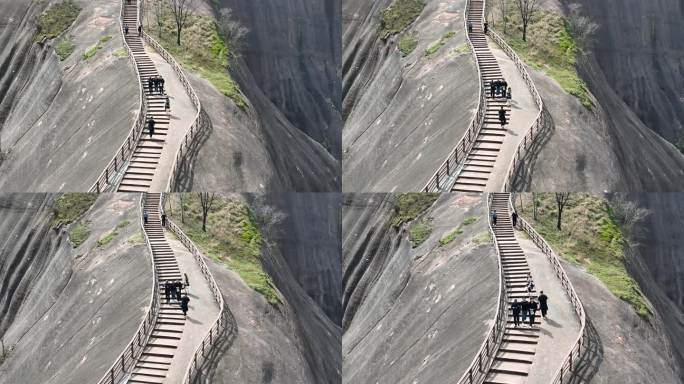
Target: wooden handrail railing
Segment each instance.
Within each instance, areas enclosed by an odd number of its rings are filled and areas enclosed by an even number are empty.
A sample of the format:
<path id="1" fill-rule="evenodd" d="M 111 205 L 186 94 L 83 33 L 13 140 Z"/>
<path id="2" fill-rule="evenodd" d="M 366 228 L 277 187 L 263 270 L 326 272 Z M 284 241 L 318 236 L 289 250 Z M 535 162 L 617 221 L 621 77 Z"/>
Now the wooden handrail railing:
<path id="1" fill-rule="evenodd" d="M 216 282 L 204 260 L 204 257 L 199 249 L 194 243 L 182 230 L 182 229 L 169 219 L 167 219 L 166 224 L 167 229 L 171 230 L 192 254 L 200 268 L 201 272 L 208 284 L 216 302 L 219 306 L 219 313 L 214 322 L 214 324 L 201 343 L 196 349 L 191 362 L 187 369 L 183 382 L 185 384 L 190 384 L 195 376 L 198 372 L 198 366 L 202 364 L 208 352 L 216 343 L 219 339 L 219 337 L 229 322 L 229 317 L 226 305 L 220 290 Z M 162 202 L 162 213 L 164 204 Z"/>
<path id="2" fill-rule="evenodd" d="M 133 62 L 137 78 L 139 94 L 139 109 L 134 123 L 126 139 L 90 189 L 90 193 L 112 192 L 116 189 L 117 185 L 110 182 L 111 177 L 115 177 L 118 173 L 126 168 L 126 164 L 130 159 L 134 152 L 145 125 L 145 118 L 147 111 L 147 103 L 143 93 L 143 89 L 140 75 L 136 59 L 127 41 L 124 31 L 124 20 L 126 0 L 121 0 L 120 26 L 120 30 L 123 41 L 129 56 Z M 138 7 L 138 22 L 142 21 L 140 7 Z"/>
<path id="3" fill-rule="evenodd" d="M 540 134 L 547 126 L 547 122 L 544 113 L 544 106 L 543 101 L 524 63 L 513 49 L 495 32 L 490 29 L 488 33 L 491 39 L 511 58 L 524 81 L 529 91 L 532 95 L 535 103 L 539 110 L 534 121 L 519 144 L 514 156 L 511 160 L 506 175 L 503 191 L 511 191 L 515 177 L 520 167 L 524 165 L 524 157 L 527 151 L 533 144 Z"/>
<path id="4" fill-rule="evenodd" d="M 464 163 L 468 154 L 474 145 L 476 139 L 483 124 L 486 108 L 487 101 L 483 89 L 483 80 L 479 65 L 479 61 L 469 35 L 467 26 L 470 7 L 470 0 L 468 0 L 464 12 L 464 27 L 467 43 L 471 50 L 476 62 L 479 83 L 478 88 L 478 108 L 463 136 L 454 149 L 423 188 L 423 192 L 432 192 L 447 191 L 453 183 L 460 164 Z M 484 10 L 487 3 L 483 0 L 483 14 L 481 23 L 484 24 Z M 454 180 L 449 182 L 450 176 L 454 176 Z"/>
<path id="5" fill-rule="evenodd" d="M 573 375 L 573 371 L 576 365 L 573 365 L 573 361 L 578 361 L 586 349 L 585 348 L 588 338 L 588 331 L 586 325 L 586 314 L 583 306 L 574 288 L 562 266 L 559 258 L 552 248 L 534 229 L 528 222 L 519 216 L 518 221 L 519 226 L 523 229 L 536 245 L 546 256 L 553 268 L 556 276 L 560 281 L 570 300 L 580 321 L 580 332 L 575 342 L 566 356 L 562 364 L 558 369 L 551 384 L 561 384 L 568 381 Z M 515 209 L 509 195 L 509 206 L 511 210 Z"/>
<path id="6" fill-rule="evenodd" d="M 158 279 L 154 262 L 151 244 L 144 227 L 143 216 L 145 195 L 141 193 L 139 219 L 141 228 L 143 232 L 150 256 L 151 265 L 153 273 L 153 283 L 150 302 L 147 313 L 143 321 L 135 335 L 127 346 L 107 372 L 97 384 L 118 384 L 121 379 L 128 373 L 130 373 L 143 350 L 154 328 L 159 310 L 158 292 L 159 290 Z"/>
<path id="7" fill-rule="evenodd" d="M 508 298 L 502 265 L 502 261 L 497 239 L 494 230 L 488 217 L 488 212 L 491 212 L 491 203 L 494 195 L 489 194 L 487 202 L 487 218 L 490 233 L 493 239 L 498 261 L 499 284 L 496 315 L 493 323 L 486 337 L 474 359 L 467 370 L 461 377 L 456 384 L 478 384 L 484 382 L 489 368 L 493 362 L 499 345 L 503 338 L 507 321 L 507 296 Z"/>

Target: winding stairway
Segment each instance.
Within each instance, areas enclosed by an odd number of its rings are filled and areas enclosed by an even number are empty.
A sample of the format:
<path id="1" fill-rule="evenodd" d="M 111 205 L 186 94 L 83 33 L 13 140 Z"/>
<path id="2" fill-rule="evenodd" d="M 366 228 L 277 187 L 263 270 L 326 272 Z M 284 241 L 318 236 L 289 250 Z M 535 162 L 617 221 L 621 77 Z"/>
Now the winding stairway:
<path id="1" fill-rule="evenodd" d="M 147 105 L 147 115 L 145 119 L 146 123 L 131 159 L 119 185 L 118 192 L 144 192 L 148 191 L 160 160 L 163 148 L 166 142 L 170 121 L 170 113 L 165 111 L 165 99 L 163 95 L 150 93 L 147 83 L 149 77 L 159 75 L 156 67 L 146 52 L 142 37 L 138 36 L 137 27 L 139 25 L 137 0 L 124 5 L 124 23 L 129 27 L 129 33 L 125 38 L 133 53 L 134 58 L 140 74 L 140 78 Z M 148 117 L 153 117 L 155 124 L 154 134 L 150 137 L 147 122 Z"/>
<path id="2" fill-rule="evenodd" d="M 480 72 L 483 90 L 486 96 L 486 110 L 483 125 L 479 132 L 472 149 L 468 154 L 464 165 L 453 186 L 451 191 L 472 192 L 483 192 L 486 186 L 506 136 L 506 130 L 502 129 L 498 117 L 498 112 L 503 105 L 508 121 L 510 121 L 511 109 L 504 98 L 491 98 L 489 90 L 490 81 L 503 78 L 502 72 L 497 61 L 489 47 L 482 23 L 484 11 L 484 0 L 471 0 L 468 18 L 473 27 L 473 31 L 469 35 L 477 59 Z"/>
<path id="3" fill-rule="evenodd" d="M 517 327 L 513 325 L 512 311 L 509 306 L 507 323 L 502 342 L 497 351 L 493 362 L 485 378 L 484 384 L 520 384 L 525 383 L 533 362 L 540 333 L 540 325 L 539 316 L 535 321 L 535 328 L 524 325 Z M 497 224 L 494 228 L 494 232 L 499 248 L 507 293 L 508 305 L 512 304 L 513 300 L 533 296 L 536 300 L 537 294 L 534 290 L 528 295 L 526 287 L 527 277 L 531 272 L 525 255 L 514 235 L 509 208 L 509 193 L 493 193 L 492 206 L 491 208 L 497 212 Z"/>
<path id="4" fill-rule="evenodd" d="M 186 321 L 177 301 L 173 299 L 167 304 L 162 287 L 166 281 L 181 280 L 181 274 L 172 249 L 166 240 L 161 222 L 160 205 L 161 194 L 145 194 L 144 210 L 148 213 L 148 222 L 143 226 L 151 245 L 154 263 L 159 281 L 159 299 L 160 307 L 155 326 L 149 339 L 127 382 L 132 383 L 159 384 L 164 383 L 183 333 Z"/>

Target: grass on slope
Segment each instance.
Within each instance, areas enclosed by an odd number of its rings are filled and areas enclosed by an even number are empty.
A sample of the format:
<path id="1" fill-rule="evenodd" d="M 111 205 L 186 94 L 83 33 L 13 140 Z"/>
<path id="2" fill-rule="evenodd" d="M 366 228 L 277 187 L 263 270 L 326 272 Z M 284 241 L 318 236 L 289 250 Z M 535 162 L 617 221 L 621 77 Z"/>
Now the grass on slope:
<path id="1" fill-rule="evenodd" d="M 425 0 L 395 0 L 390 6 L 381 12 L 380 38 L 386 40 L 390 37 L 399 33 L 400 33 L 415 21 L 422 11 L 425 5 Z"/>
<path id="2" fill-rule="evenodd" d="M 70 193 L 62 196 L 56 201 L 53 213 L 53 217 L 50 224 L 51 228 L 56 228 L 71 223 L 88 210 L 96 200 L 98 195 L 94 194 L 84 193 Z"/>
<path id="3" fill-rule="evenodd" d="M 600 279 L 614 295 L 630 304 L 639 316 L 646 318 L 651 314 L 637 283 L 627 272 L 624 262 L 624 253 L 625 241 L 605 199 L 587 194 L 573 194 L 570 202 L 563 213 L 562 232 L 556 229 L 557 216 L 555 198 L 553 193 L 538 194 L 538 221 L 532 220 L 532 194 L 524 194 L 524 212 L 518 208 L 519 213 L 534 226 L 535 230 L 549 242 L 556 252 L 565 260 L 584 267 L 586 271 Z"/>
<path id="4" fill-rule="evenodd" d="M 441 239 L 439 240 L 440 246 L 444 246 L 448 244 L 453 241 L 456 237 L 457 236 L 463 233 L 463 229 L 462 231 L 463 226 L 467 226 L 473 224 L 478 219 L 475 217 L 467 217 L 462 224 L 456 229 L 449 233 Z"/>
<path id="5" fill-rule="evenodd" d="M 409 238 L 412 244 L 412 247 L 415 248 L 421 245 L 431 234 L 433 229 L 431 224 L 432 220 L 429 218 L 424 218 L 419 221 L 411 226 L 409 230 Z"/>
<path id="6" fill-rule="evenodd" d="M 40 42 L 48 39 L 53 39 L 57 37 L 70 27 L 79 15 L 81 8 L 71 0 L 67 0 L 53 5 L 40 15 L 37 20 L 36 25 L 37 29 L 34 38 L 34 42 Z"/>
<path id="7" fill-rule="evenodd" d="M 130 221 L 126 220 L 124 220 L 118 224 L 117 225 L 113 230 L 107 233 L 103 236 L 97 241 L 97 246 L 99 247 L 103 247 L 107 245 L 119 234 L 119 230 L 120 230 L 126 227 L 130 224 Z"/>
<path id="8" fill-rule="evenodd" d="M 417 33 L 411 32 L 412 33 L 407 33 L 402 36 L 399 41 L 398 47 L 403 56 L 407 56 L 416 48 L 418 44 Z"/>
<path id="9" fill-rule="evenodd" d="M 150 24 L 146 25 L 147 32 L 151 35 L 185 68 L 195 72 L 208 81 L 220 92 L 234 101 L 237 106 L 243 109 L 248 105 L 240 90 L 239 86 L 231 77 L 228 71 L 231 52 L 213 19 L 208 17 L 189 15 L 187 25 L 181 33 L 181 46 L 177 45 L 175 22 L 169 7 L 163 12 L 161 32 L 157 24 L 152 2 L 148 2 L 148 20 Z"/>
<path id="10" fill-rule="evenodd" d="M 446 33 L 440 38 L 441 39 L 426 49 L 425 54 L 425 56 L 429 57 L 436 53 L 437 52 L 446 44 L 448 40 L 455 36 L 455 32 L 451 31 Z"/>
<path id="11" fill-rule="evenodd" d="M 55 46 L 55 50 L 61 62 L 65 60 L 72 54 L 76 47 L 76 45 L 69 39 L 63 39 Z"/>
<path id="12" fill-rule="evenodd" d="M 575 67 L 577 55 L 580 51 L 570 31 L 570 27 L 567 21 L 557 13 L 545 10 L 537 12 L 535 16 L 528 26 L 526 42 L 522 40 L 522 22 L 519 12 L 515 11 L 515 6 L 511 0 L 507 0 L 507 34 L 502 33 L 503 27 L 500 16 L 494 18 L 494 28 L 521 57 L 528 64 L 535 68 L 543 71 L 557 82 L 563 90 L 578 98 L 582 105 L 589 109 L 593 107 L 593 103 L 589 97 L 586 85 L 579 76 Z"/>
<path id="13" fill-rule="evenodd" d="M 70 239 L 73 244 L 74 242 L 74 247 L 78 247 L 89 237 L 90 233 L 89 227 L 88 227 L 87 223 L 79 223 L 79 224 L 70 229 L 68 234 Z"/>
<path id="14" fill-rule="evenodd" d="M 102 47 L 100 43 L 97 43 L 97 44 L 86 51 L 83 55 L 83 59 L 86 60 L 87 60 L 93 57 L 98 51 L 102 49 Z"/>
<path id="15" fill-rule="evenodd" d="M 172 200 L 167 201 L 166 211 L 173 220 L 202 251 L 205 255 L 225 265 L 239 275 L 248 286 L 262 295 L 270 304 L 277 306 L 282 302 L 269 275 L 264 271 L 261 262 L 261 254 L 263 241 L 262 236 L 249 207 L 240 201 L 218 197 L 213 206 L 208 216 L 206 233 L 202 231 L 202 213 L 199 197 L 195 194 L 184 194 L 185 222 L 181 223 L 180 201 L 177 195 L 172 196 Z"/>
<path id="16" fill-rule="evenodd" d="M 414 219 L 419 215 L 426 210 L 438 199 L 439 195 L 438 193 L 405 193 L 397 196 L 395 203 L 395 211 L 392 220 L 393 225 L 398 228 L 404 223 L 408 222 Z"/>

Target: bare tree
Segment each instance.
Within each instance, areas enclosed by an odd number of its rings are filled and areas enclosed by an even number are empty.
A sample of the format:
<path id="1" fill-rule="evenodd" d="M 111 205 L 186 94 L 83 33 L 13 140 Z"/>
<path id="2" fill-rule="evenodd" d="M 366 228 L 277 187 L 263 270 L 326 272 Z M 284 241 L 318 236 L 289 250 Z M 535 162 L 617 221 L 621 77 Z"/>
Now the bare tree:
<path id="1" fill-rule="evenodd" d="M 184 198 L 185 194 L 184 193 L 180 193 L 178 194 L 180 202 L 181 218 L 181 223 L 185 224 L 184 219 L 185 206 L 184 202 L 185 200 Z"/>
<path id="2" fill-rule="evenodd" d="M 197 194 L 200 200 L 202 211 L 202 230 L 206 233 L 206 223 L 208 215 L 216 198 L 216 194 L 214 193 L 202 192 Z"/>
<path id="3" fill-rule="evenodd" d="M 521 16 L 523 27 L 523 41 L 526 41 L 527 32 L 528 26 L 530 22 L 534 16 L 540 5 L 543 0 L 515 0 L 515 4 L 516 4 Z"/>
<path id="4" fill-rule="evenodd" d="M 162 35 L 162 28 L 164 23 L 165 9 L 166 8 L 163 0 L 155 0 L 153 4 L 153 9 L 156 20 L 157 28 L 158 26 L 158 36 L 161 37 Z"/>
<path id="5" fill-rule="evenodd" d="M 555 193 L 555 197 L 557 205 L 557 228 L 560 232 L 561 229 L 562 215 L 564 209 L 570 200 L 571 193 Z"/>
<path id="6" fill-rule="evenodd" d="M 236 55 L 243 47 L 243 41 L 249 30 L 233 17 L 233 11 L 229 8 L 221 8 L 218 26 L 221 33 L 230 48 L 233 55 Z"/>
<path id="7" fill-rule="evenodd" d="M 534 192 L 532 193 L 533 213 L 533 217 L 534 221 L 537 221 L 538 215 L 538 197 L 536 192 Z"/>
<path id="8" fill-rule="evenodd" d="M 176 26 L 177 38 L 177 45 L 181 46 L 181 35 L 183 30 L 187 25 L 188 17 L 192 15 L 194 11 L 195 0 L 168 0 L 171 7 L 171 11 L 173 15 Z"/>
<path id="9" fill-rule="evenodd" d="M 587 16 L 582 14 L 582 7 L 579 3 L 574 3 L 569 6 L 569 23 L 573 36 L 578 43 L 580 47 L 587 47 L 596 31 L 597 31 L 599 26 L 595 23 Z"/>
<path id="10" fill-rule="evenodd" d="M 632 201 L 627 200 L 626 196 L 622 194 L 618 194 L 609 203 L 613 216 L 621 227 L 625 240 L 630 247 L 637 247 L 639 238 L 642 234 L 642 227 L 638 226 L 650 213 L 649 209 L 640 208 L 637 204 Z"/>
<path id="11" fill-rule="evenodd" d="M 508 33 L 507 32 L 507 1 L 509 0 L 499 0 L 499 6 L 501 13 L 503 31 L 504 34 Z"/>

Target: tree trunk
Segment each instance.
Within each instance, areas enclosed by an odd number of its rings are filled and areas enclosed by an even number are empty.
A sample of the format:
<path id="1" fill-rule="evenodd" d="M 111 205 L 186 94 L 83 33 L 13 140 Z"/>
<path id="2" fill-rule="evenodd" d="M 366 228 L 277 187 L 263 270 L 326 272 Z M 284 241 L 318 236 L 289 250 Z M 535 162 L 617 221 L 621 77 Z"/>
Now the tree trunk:
<path id="1" fill-rule="evenodd" d="M 181 223 L 185 224 L 184 223 L 184 208 L 183 193 L 180 193 L 179 196 L 180 201 L 181 217 Z"/>
<path id="2" fill-rule="evenodd" d="M 522 40 L 526 42 L 526 36 L 527 26 L 527 22 L 523 21 L 523 35 Z"/>
<path id="3" fill-rule="evenodd" d="M 181 44 L 181 39 L 182 25 L 178 24 L 177 25 L 177 37 L 176 41 L 178 46 L 182 45 Z"/>
<path id="4" fill-rule="evenodd" d="M 562 213 L 563 209 L 562 209 L 559 204 L 558 208 L 557 223 L 557 228 L 560 232 L 561 231 Z"/>
<path id="5" fill-rule="evenodd" d="M 207 233 L 206 232 L 206 222 L 208 214 L 208 210 L 207 212 L 203 212 L 203 217 L 202 228 L 203 232 Z"/>
<path id="6" fill-rule="evenodd" d="M 536 193 L 533 192 L 532 194 L 533 206 L 533 217 L 534 221 L 537 221 L 537 214 L 538 210 L 537 209 L 538 205 L 537 204 L 537 198 Z"/>

